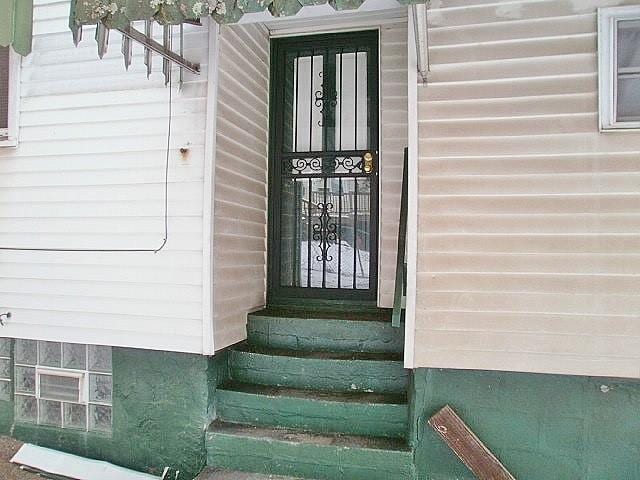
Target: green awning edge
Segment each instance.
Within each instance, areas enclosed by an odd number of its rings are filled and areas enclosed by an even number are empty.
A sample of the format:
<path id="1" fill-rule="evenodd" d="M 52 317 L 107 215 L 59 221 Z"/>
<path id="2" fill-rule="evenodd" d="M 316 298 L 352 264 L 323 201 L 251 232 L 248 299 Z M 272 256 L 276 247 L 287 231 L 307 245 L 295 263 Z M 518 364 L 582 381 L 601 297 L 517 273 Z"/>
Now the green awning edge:
<path id="1" fill-rule="evenodd" d="M 246 13 L 255 13 L 267 10 L 275 17 L 293 16 L 304 6 L 328 4 L 337 10 L 354 10 L 360 7 L 365 0 L 72 0 L 70 20 L 70 28 L 76 33 L 82 25 L 94 25 L 101 22 L 109 28 L 117 28 L 127 26 L 134 21 L 153 19 L 161 24 L 178 24 L 199 19 L 210 15 L 219 23 L 236 23 Z M 427 0 L 399 0 L 400 4 L 423 3 Z"/>
<path id="2" fill-rule="evenodd" d="M 27 55 L 31 52 L 32 46 L 33 22 L 33 0 L 0 0 L 0 12 L 4 12 L 0 15 L 0 46 L 5 47 L 12 46 L 17 53 L 23 56 Z"/>

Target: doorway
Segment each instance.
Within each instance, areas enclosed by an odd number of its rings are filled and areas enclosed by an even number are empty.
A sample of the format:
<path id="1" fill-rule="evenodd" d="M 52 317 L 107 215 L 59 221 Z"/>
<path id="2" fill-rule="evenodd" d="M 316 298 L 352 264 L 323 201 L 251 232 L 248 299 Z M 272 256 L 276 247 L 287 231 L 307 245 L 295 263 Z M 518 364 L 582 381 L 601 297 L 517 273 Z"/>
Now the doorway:
<path id="1" fill-rule="evenodd" d="M 377 293 L 378 250 L 378 177 L 379 127 L 378 30 L 272 39 L 271 66 L 269 216 L 269 238 L 268 253 L 270 302 L 300 299 L 375 301 Z"/>

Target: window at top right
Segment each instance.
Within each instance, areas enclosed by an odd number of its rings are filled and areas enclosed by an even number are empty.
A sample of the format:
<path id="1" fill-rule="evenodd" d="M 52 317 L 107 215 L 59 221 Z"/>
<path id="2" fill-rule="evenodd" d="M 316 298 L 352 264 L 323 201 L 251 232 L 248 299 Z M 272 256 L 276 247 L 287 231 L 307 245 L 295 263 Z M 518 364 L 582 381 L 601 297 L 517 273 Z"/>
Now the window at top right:
<path id="1" fill-rule="evenodd" d="M 618 20 L 617 25 L 616 58 L 616 80 L 615 84 L 616 94 L 616 103 L 615 116 L 616 122 L 640 122 L 640 19 L 633 20 Z"/>
<path id="2" fill-rule="evenodd" d="M 602 8 L 598 8 L 598 64 L 599 94 L 599 124 L 601 132 L 622 131 L 640 131 L 640 5 L 623 6 Z"/>

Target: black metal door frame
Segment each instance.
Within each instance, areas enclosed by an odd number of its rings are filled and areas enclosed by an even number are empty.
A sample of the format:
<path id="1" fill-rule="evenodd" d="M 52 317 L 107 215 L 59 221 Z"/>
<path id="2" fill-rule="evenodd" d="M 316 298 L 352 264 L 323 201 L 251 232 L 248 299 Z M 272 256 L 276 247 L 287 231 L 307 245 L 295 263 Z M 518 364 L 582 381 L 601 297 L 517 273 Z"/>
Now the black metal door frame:
<path id="1" fill-rule="evenodd" d="M 282 181 L 281 166 L 283 147 L 283 139 L 282 128 L 285 111 L 285 54 L 292 49 L 311 52 L 312 60 L 314 50 L 323 51 L 330 47 L 363 48 L 369 53 L 367 69 L 368 111 L 371 129 L 369 150 L 375 153 L 376 164 L 378 164 L 379 138 L 379 30 L 368 30 L 342 33 L 277 38 L 271 40 L 269 145 L 268 234 L 267 267 L 268 271 L 267 298 L 269 304 L 291 303 L 301 299 L 325 301 L 352 301 L 368 304 L 376 304 L 378 285 L 379 185 L 378 165 L 370 175 L 370 226 L 369 289 L 349 289 L 281 286 L 280 254 L 281 224 L 280 210 Z M 325 57 L 323 72 L 335 75 Z M 323 98 L 328 98 L 327 82 L 324 82 Z"/>

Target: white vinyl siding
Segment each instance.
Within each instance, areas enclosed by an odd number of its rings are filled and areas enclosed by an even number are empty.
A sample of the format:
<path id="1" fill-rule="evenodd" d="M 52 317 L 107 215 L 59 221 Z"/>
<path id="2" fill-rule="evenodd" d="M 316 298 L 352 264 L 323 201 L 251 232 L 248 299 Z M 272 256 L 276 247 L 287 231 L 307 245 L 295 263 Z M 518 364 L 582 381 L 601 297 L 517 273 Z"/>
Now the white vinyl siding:
<path id="1" fill-rule="evenodd" d="M 83 42 L 75 49 L 68 27 L 69 0 L 35 0 L 34 53 L 24 58 L 21 72 L 20 143 L 16 149 L 0 149 L 0 245 L 42 248 L 155 248 L 161 245 L 164 233 L 164 172 L 166 155 L 169 88 L 164 86 L 161 59 L 154 55 L 154 72 L 148 81 L 140 47 L 136 44 L 129 72 L 124 69 L 118 32 L 111 32 L 109 52 L 99 61 L 92 29 L 85 29 Z M 0 252 L 0 311 L 12 311 L 12 317 L 3 329 L 3 336 L 201 353 L 203 349 L 203 314 L 202 303 L 203 273 L 203 179 L 207 69 L 207 27 L 187 26 L 185 56 L 202 63 L 203 74 L 197 77 L 187 74 L 181 91 L 174 83 L 172 136 L 169 162 L 168 213 L 169 236 L 166 247 L 158 253 Z M 181 146 L 189 149 L 185 156 L 179 153 Z"/>
<path id="2" fill-rule="evenodd" d="M 638 3 L 606 0 L 591 2 L 555 0 L 524 1 L 442 0 L 428 11 L 431 71 L 427 85 L 419 85 L 419 193 L 417 299 L 414 364 L 418 367 L 466 368 L 640 378 L 640 214 L 640 133 L 601 135 L 598 124 L 597 7 Z"/>
<path id="3" fill-rule="evenodd" d="M 378 304 L 382 307 L 392 307 L 394 294 L 398 228 L 402 174 L 402 169 L 404 158 L 404 149 L 407 144 L 407 19 L 396 24 L 381 25 L 380 30 L 380 152 L 379 160 L 380 190 L 380 226 L 379 285 Z"/>
<path id="4" fill-rule="evenodd" d="M 246 338 L 246 317 L 248 312 L 264 305 L 266 290 L 266 235 L 267 179 L 268 104 L 269 92 L 269 32 L 261 25 L 220 26 L 217 114 L 214 203 L 214 327 L 215 349 L 219 350 Z"/>

